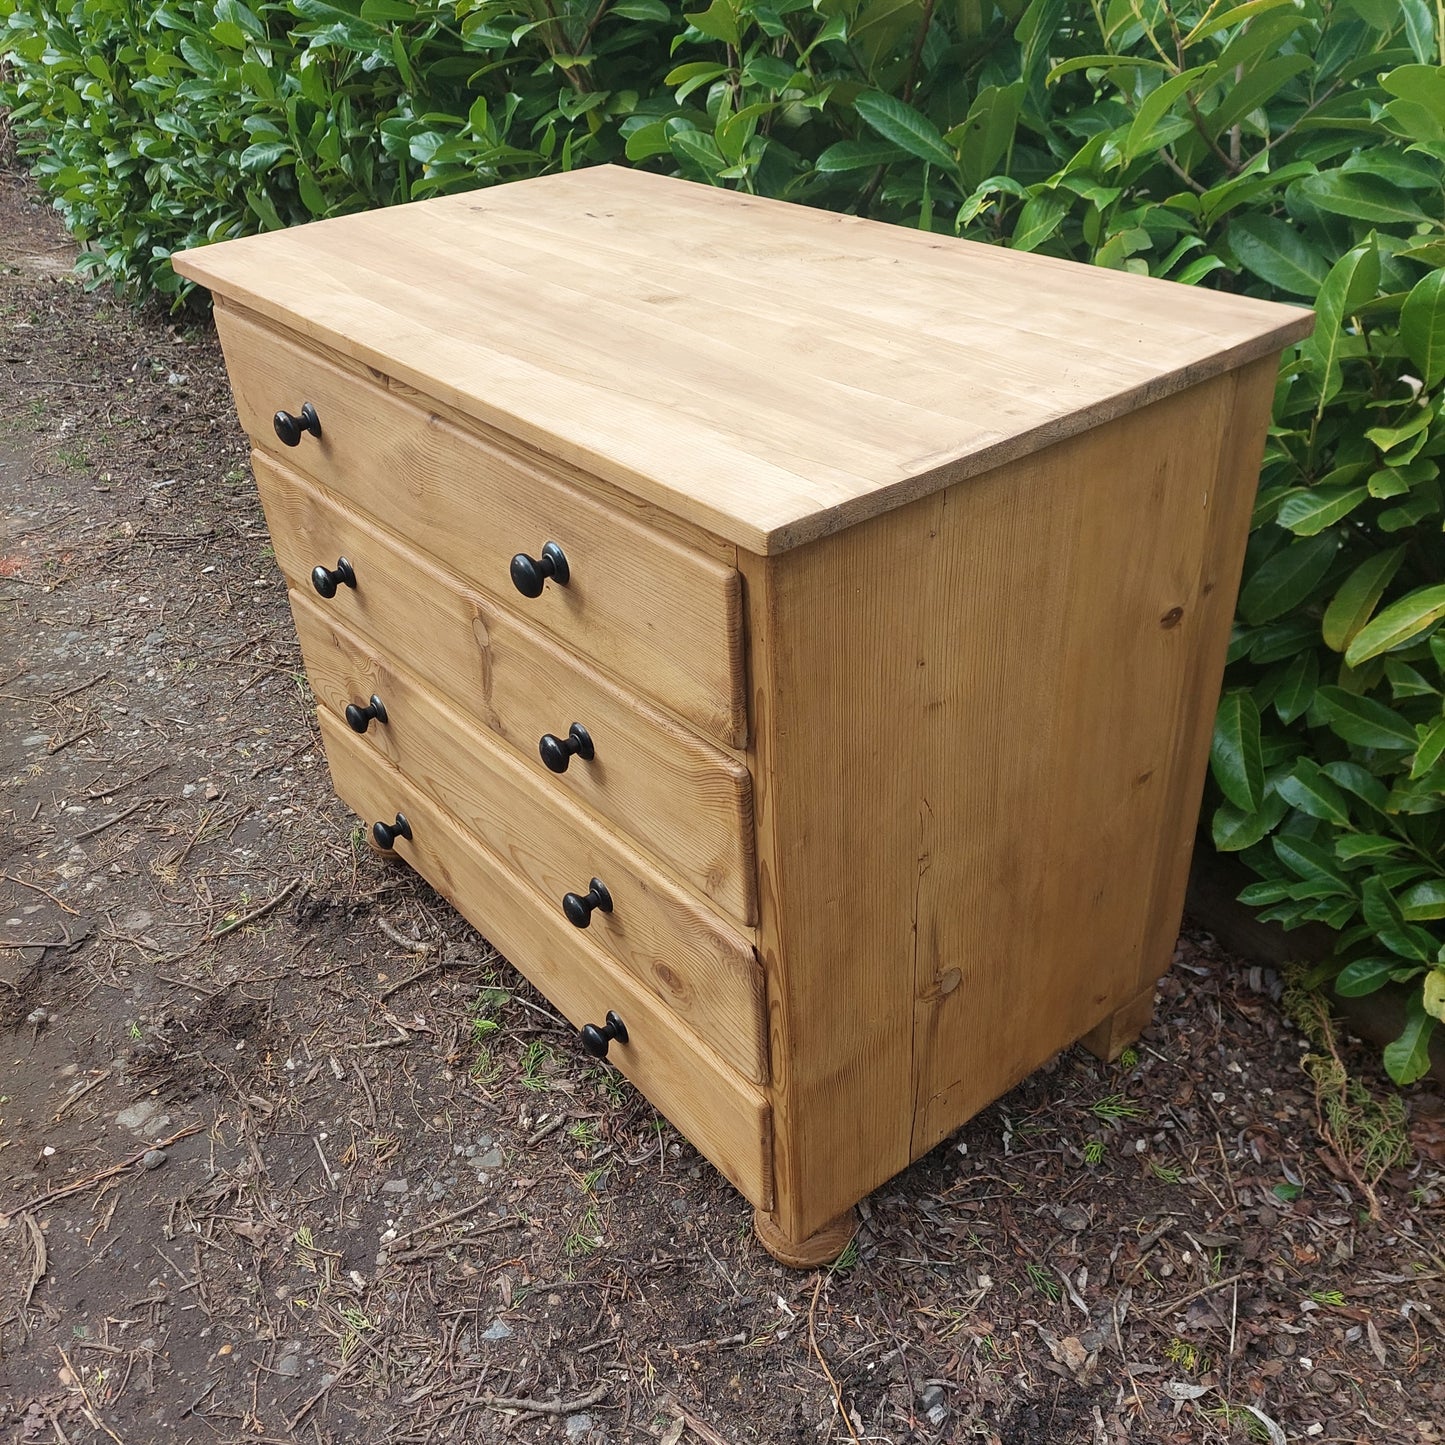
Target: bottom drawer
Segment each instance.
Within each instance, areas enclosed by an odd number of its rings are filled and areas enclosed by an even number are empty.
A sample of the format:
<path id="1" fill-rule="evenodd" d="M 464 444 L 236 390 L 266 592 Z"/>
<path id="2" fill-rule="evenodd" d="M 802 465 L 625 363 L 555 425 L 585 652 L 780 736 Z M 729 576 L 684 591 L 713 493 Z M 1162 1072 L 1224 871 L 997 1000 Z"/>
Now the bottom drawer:
<path id="1" fill-rule="evenodd" d="M 318 713 L 335 790 L 367 823 L 405 813 L 414 836 L 396 841 L 396 851 L 453 904 L 575 1025 L 602 1024 L 609 1010 L 618 1013 L 628 1029 L 628 1044 L 612 1043 L 608 1057 L 729 1180 L 751 1203 L 766 1211 L 773 1206 L 771 1108 L 762 1093 L 722 1064 L 696 1036 L 678 1026 L 663 1008 L 507 870 L 504 864 L 324 709 Z"/>

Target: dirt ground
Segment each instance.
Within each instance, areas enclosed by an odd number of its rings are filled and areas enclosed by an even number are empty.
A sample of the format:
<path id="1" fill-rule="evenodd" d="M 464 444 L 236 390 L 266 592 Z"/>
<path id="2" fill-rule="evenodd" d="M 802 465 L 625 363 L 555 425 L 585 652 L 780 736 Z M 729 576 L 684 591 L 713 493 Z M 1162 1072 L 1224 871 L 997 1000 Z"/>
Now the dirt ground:
<path id="1" fill-rule="evenodd" d="M 355 820 L 333 799 L 287 610 L 211 330 L 116 306 L 71 280 L 66 240 L 17 174 L 0 171 L 0 1192 L 0 1441 L 23 1442 L 720 1441 L 1279 1442 L 1437 1442 L 1445 1438 L 1445 1181 L 1440 1098 L 1421 1088 L 1408 1098 L 1417 1153 L 1384 1176 L 1376 1221 L 1321 1134 L 1300 1035 L 1281 1012 L 1279 979 L 1186 932 L 1138 1053 L 1112 1068 L 1072 1049 L 867 1201 L 856 1243 L 830 1272 L 786 1272 L 752 1240 L 749 1207 L 622 1080 L 582 1058 L 569 1030 L 426 885 L 362 847 Z M 1371 1052 L 1349 1055 L 1376 1082 Z"/>

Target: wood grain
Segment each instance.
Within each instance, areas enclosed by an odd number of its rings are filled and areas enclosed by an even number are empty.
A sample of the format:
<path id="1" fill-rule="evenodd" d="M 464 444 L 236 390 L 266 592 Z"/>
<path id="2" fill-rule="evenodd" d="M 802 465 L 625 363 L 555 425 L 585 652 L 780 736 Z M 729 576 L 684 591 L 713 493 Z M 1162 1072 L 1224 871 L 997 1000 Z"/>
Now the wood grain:
<path id="1" fill-rule="evenodd" d="M 612 1045 L 609 1058 L 754 1205 L 767 1210 L 772 1204 L 770 1111 L 764 1095 L 721 1063 L 707 1043 L 682 1027 L 669 1012 L 564 920 L 542 906 L 509 869 L 437 807 L 413 791 L 392 766 L 323 709 L 318 714 L 336 792 L 365 821 L 396 809 L 401 798 L 415 837 L 397 842 L 397 853 L 455 905 L 575 1026 L 602 1022 L 608 1009 L 618 1011 L 629 1029 L 629 1045 Z"/>
<path id="2" fill-rule="evenodd" d="M 1239 378 L 1223 376 L 1063 444 L 777 559 L 744 559 L 750 604 L 762 959 L 768 976 L 779 1228 L 801 1239 L 933 1145 L 1057 1051 L 1133 1000 L 1168 967 L 1222 662 L 1219 607 L 1227 612 L 1250 502 L 1236 475 L 1220 485 L 1221 453 L 1248 467 L 1236 436 L 1262 441 L 1261 410 L 1248 388 L 1272 375 L 1268 360 Z M 830 719 L 827 749 L 815 747 L 816 718 Z"/>
<path id="3" fill-rule="evenodd" d="M 592 913 L 587 937 L 745 1076 L 760 1083 L 768 1077 L 761 976 L 752 945 L 591 818 L 554 787 L 550 774 L 528 769 L 426 689 L 398 663 L 386 662 L 294 589 L 289 594 L 311 686 L 325 709 L 339 719 L 347 703 L 380 694 L 389 720 L 369 726 L 363 742 L 401 770 L 407 784 L 442 807 L 539 895 L 538 905 L 562 916 L 562 898 L 569 892 L 585 894 L 594 875 L 604 881 L 614 901 L 613 911 Z"/>
<path id="4" fill-rule="evenodd" d="M 496 429 L 760 555 L 788 549 L 1062 440 L 1278 349 L 1311 329 L 1308 311 L 888 226 L 613 167 L 597 167 L 226 242 L 175 256 L 176 270 L 249 308 Z"/>
<path id="5" fill-rule="evenodd" d="M 473 721 L 507 744 L 539 774 L 627 834 L 657 863 L 748 926 L 756 921 L 750 777 L 745 762 L 708 743 L 516 619 L 506 609 L 442 571 L 325 492 L 258 453 L 252 463 L 280 567 L 292 587 L 305 592 L 312 567 L 345 556 L 358 568 L 358 589 L 341 588 L 326 605 L 328 613 L 372 642 L 382 654 L 400 659 Z M 546 774 L 537 751 L 539 736 L 548 731 L 564 736 L 572 721 L 582 721 L 592 734 L 598 755 L 590 765 L 575 761 L 563 775 Z"/>
<path id="6" fill-rule="evenodd" d="M 747 732 L 741 673 L 741 608 L 737 571 L 636 523 L 517 457 L 305 350 L 241 313 L 221 310 L 216 318 L 242 424 L 260 449 L 312 478 L 437 560 L 455 575 L 728 745 L 741 745 Z M 509 561 L 521 551 L 536 557 L 547 539 L 562 545 L 572 572 L 566 587 L 549 582 L 535 600 L 522 597 L 510 582 Z M 320 440 L 306 434 L 297 448 L 282 447 L 271 419 L 280 405 L 298 411 L 303 400 L 312 402 L 323 422 Z"/>

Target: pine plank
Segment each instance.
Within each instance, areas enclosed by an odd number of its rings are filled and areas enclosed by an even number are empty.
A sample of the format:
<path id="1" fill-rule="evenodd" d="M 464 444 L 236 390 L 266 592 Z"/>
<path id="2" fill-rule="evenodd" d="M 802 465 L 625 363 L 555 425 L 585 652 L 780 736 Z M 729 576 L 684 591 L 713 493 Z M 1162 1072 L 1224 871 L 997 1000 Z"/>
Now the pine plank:
<path id="1" fill-rule="evenodd" d="M 619 168 L 598 167 L 222 243 L 176 256 L 176 269 L 220 294 L 601 480 L 761 555 L 788 549 L 1033 452 L 1250 361 L 1308 333 L 1311 315 L 1299 309 L 858 220 Z"/>

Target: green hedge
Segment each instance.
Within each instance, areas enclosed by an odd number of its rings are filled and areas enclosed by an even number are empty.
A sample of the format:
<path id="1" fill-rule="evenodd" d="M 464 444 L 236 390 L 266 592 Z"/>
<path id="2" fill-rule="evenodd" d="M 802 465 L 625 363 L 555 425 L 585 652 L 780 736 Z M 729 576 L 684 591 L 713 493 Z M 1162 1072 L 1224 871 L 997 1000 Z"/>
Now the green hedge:
<path id="1" fill-rule="evenodd" d="M 0 0 L 13 77 L 0 88 L 25 154 L 88 251 L 93 273 L 138 294 L 176 291 L 168 253 L 204 240 L 574 166 L 614 160 L 787 199 L 1193 283 L 1318 305 L 1318 328 L 1283 365 L 1213 760 L 1216 846 L 1241 853 L 1260 879 L 1245 896 L 1288 925 L 1321 920 L 1339 931 L 1338 989 L 1358 994 L 1397 979 L 1413 989 L 1408 1025 L 1385 1059 L 1401 1082 L 1423 1073 L 1430 1030 L 1445 1013 L 1445 559 L 1439 467 L 1445 347 L 1445 72 L 1439 65 L 1443 0 L 714 0 L 688 14 L 659 0 L 403 3 L 398 0 L 295 0 L 249 7 L 236 0 L 175 0 L 157 10 L 119 0 Z"/>

